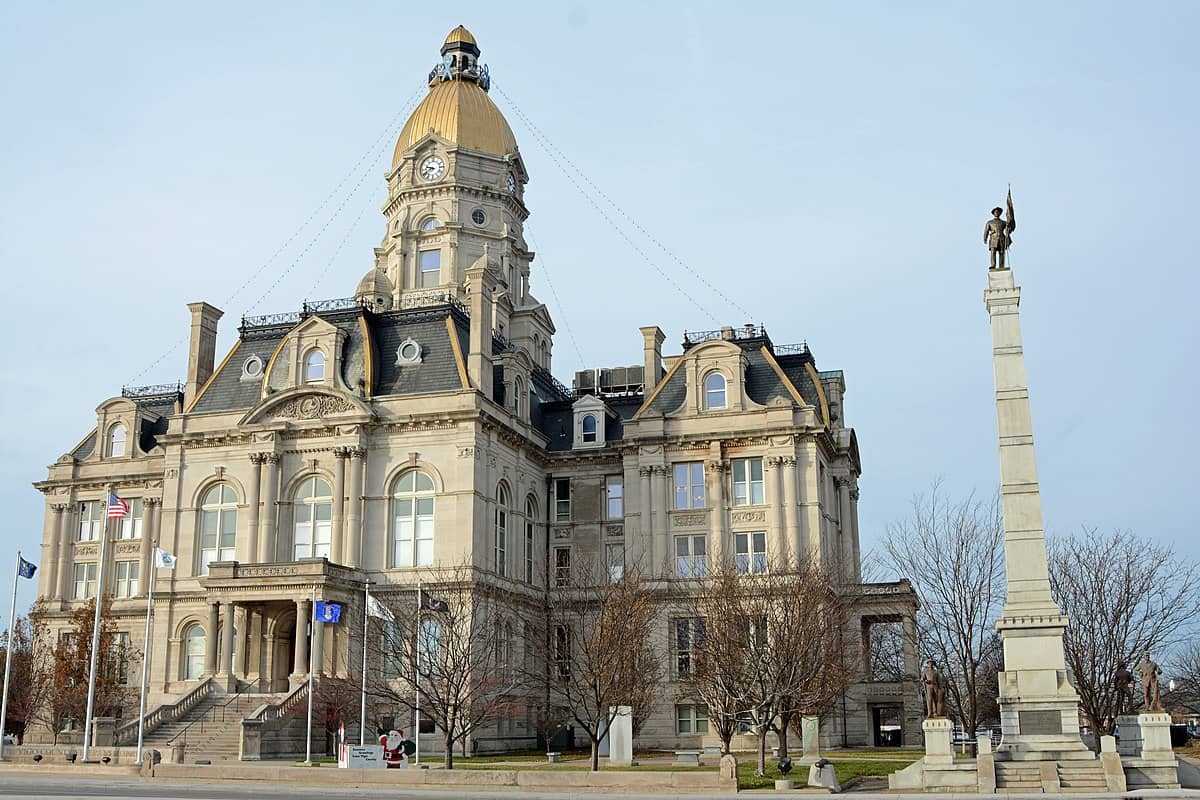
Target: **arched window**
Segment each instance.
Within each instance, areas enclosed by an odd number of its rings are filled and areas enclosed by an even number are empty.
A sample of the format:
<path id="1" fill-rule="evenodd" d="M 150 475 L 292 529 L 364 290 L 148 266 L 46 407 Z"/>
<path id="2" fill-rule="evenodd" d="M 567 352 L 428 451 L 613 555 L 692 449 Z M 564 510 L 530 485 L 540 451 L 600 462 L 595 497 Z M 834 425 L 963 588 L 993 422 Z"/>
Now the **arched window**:
<path id="1" fill-rule="evenodd" d="M 534 581 L 534 571 L 535 561 L 534 554 L 537 507 L 534 499 L 532 497 L 527 500 L 524 527 L 524 580 L 531 585 Z"/>
<path id="2" fill-rule="evenodd" d="M 324 380 L 326 360 L 324 354 L 318 349 L 314 349 L 305 356 L 304 363 L 304 378 L 305 382 L 316 382 Z"/>
<path id="3" fill-rule="evenodd" d="M 114 425 L 110 428 L 108 442 L 108 457 L 112 458 L 125 456 L 126 452 L 127 434 L 125 426 L 119 423 Z"/>
<path id="4" fill-rule="evenodd" d="M 597 441 L 597 420 L 594 415 L 588 414 L 582 419 L 582 441 L 586 443 L 593 443 Z"/>
<path id="5" fill-rule="evenodd" d="M 204 628 L 198 624 L 193 624 L 187 631 L 184 638 L 185 645 L 184 662 L 184 678 L 188 680 L 194 680 L 202 677 L 205 669 L 206 643 L 206 634 Z"/>
<path id="6" fill-rule="evenodd" d="M 207 491 L 201 503 L 200 546 L 200 565 L 199 574 L 207 574 L 210 563 L 216 561 L 229 561 L 235 559 L 237 512 L 237 496 L 233 488 L 225 484 L 218 484 Z"/>
<path id="7" fill-rule="evenodd" d="M 421 222 L 420 229 L 423 231 L 432 231 L 442 226 L 440 220 L 435 217 L 431 217 Z"/>
<path id="8" fill-rule="evenodd" d="M 304 480 L 296 492 L 293 507 L 294 514 L 293 557 L 297 559 L 328 557 L 330 553 L 332 502 L 332 491 L 328 483 L 320 477 L 313 476 Z"/>
<path id="9" fill-rule="evenodd" d="M 519 377 L 515 377 L 513 383 L 513 413 L 520 419 L 522 412 L 521 406 L 525 393 L 525 388 L 523 380 Z"/>
<path id="10" fill-rule="evenodd" d="M 705 377 L 704 382 L 705 408 L 710 409 L 726 409 L 726 381 L 725 376 L 718 372 L 713 372 Z"/>
<path id="11" fill-rule="evenodd" d="M 434 518 L 434 485 L 430 476 L 423 472 L 414 470 L 404 473 L 396 483 L 393 495 L 394 547 L 392 567 L 430 566 L 433 562 Z"/>
<path id="12" fill-rule="evenodd" d="M 498 575 L 503 576 L 507 575 L 506 566 L 506 552 L 508 509 L 508 495 L 506 487 L 502 484 L 497 487 L 496 494 L 496 501 L 494 543 L 495 570 Z"/>

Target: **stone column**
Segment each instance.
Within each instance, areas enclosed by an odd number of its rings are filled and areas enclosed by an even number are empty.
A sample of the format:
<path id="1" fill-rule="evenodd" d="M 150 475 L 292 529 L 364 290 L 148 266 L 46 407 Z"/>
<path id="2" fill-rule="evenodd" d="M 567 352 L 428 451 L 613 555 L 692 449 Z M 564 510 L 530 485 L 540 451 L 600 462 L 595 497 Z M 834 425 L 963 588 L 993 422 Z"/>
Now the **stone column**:
<path id="1" fill-rule="evenodd" d="M 51 599 L 65 599 L 61 592 L 60 577 L 63 571 L 61 560 L 65 558 L 69 543 L 64 540 L 63 532 L 64 528 L 64 521 L 68 516 L 69 503 L 55 503 L 50 506 L 52 513 L 52 529 L 51 544 L 46 574 L 47 593 Z"/>
<path id="2" fill-rule="evenodd" d="M 818 553 L 821 546 L 822 530 L 821 493 L 824 489 L 819 485 L 820 471 L 818 448 L 814 439 L 803 439 L 799 444 L 798 459 L 798 547 L 811 558 Z"/>
<path id="3" fill-rule="evenodd" d="M 638 467 L 639 485 L 638 497 L 641 523 L 641 534 L 639 538 L 645 549 L 645 556 L 649 562 L 648 566 L 649 576 L 657 577 L 661 558 L 656 552 L 654 545 L 655 541 L 653 510 L 651 499 L 651 479 L 653 472 L 652 468 L 648 466 Z M 632 538 L 626 540 L 632 542 Z"/>
<path id="4" fill-rule="evenodd" d="M 858 509 L 860 491 L 855 481 L 850 489 L 851 507 L 851 557 L 852 579 L 855 583 L 861 583 L 862 581 Z"/>
<path id="5" fill-rule="evenodd" d="M 767 508 L 767 531 L 769 560 L 781 566 L 790 560 L 790 548 L 786 533 L 782 504 L 784 492 L 782 458 L 772 456 L 764 459 L 764 472 Z"/>
<path id="6" fill-rule="evenodd" d="M 362 518 L 363 494 L 363 480 L 365 469 L 366 450 L 360 447 L 350 448 L 350 471 L 348 484 L 349 503 L 346 515 L 346 535 L 347 546 L 343 563 L 352 567 L 359 567 L 361 563 L 361 553 L 363 534 Z"/>
<path id="7" fill-rule="evenodd" d="M 346 462 L 350 455 L 351 448 L 345 447 L 334 447 L 333 452 L 335 459 L 335 477 L 333 491 L 333 501 L 331 525 L 332 529 L 330 560 L 336 563 L 346 563 L 344 559 L 349 555 L 349 549 L 345 535 L 346 485 Z"/>
<path id="8" fill-rule="evenodd" d="M 58 573 L 58 599 L 67 600 L 71 599 L 71 586 L 73 567 L 73 545 L 74 537 L 73 522 L 78 504 L 66 503 L 66 507 L 60 517 L 60 547 Z"/>
<path id="9" fill-rule="evenodd" d="M 312 646 L 312 654 L 313 670 L 314 676 L 319 676 L 324 673 L 325 639 L 325 623 L 319 621 L 313 626 L 311 648 Z"/>
<path id="10" fill-rule="evenodd" d="M 727 467 L 722 460 L 710 460 L 705 465 L 707 481 L 706 494 L 706 503 L 709 507 L 709 570 L 719 568 L 731 554 L 732 548 L 728 540 L 727 527 L 725 523 L 726 517 L 724 484 Z"/>
<path id="11" fill-rule="evenodd" d="M 673 575 L 672 542 L 668 510 L 672 508 L 673 482 L 671 465 L 653 466 L 654 478 L 651 485 L 657 487 L 653 504 L 655 538 L 654 549 L 659 561 L 657 567 L 667 576 Z"/>
<path id="12" fill-rule="evenodd" d="M 797 495 L 797 459 L 793 456 L 782 456 L 780 460 L 782 474 L 785 534 L 789 555 L 795 564 L 802 559 L 809 559 L 808 545 L 802 533 L 798 520 Z"/>
<path id="13" fill-rule="evenodd" d="M 222 615 L 223 621 L 220 657 L 219 674 L 228 677 L 232 677 L 234 673 L 234 662 L 233 658 L 235 625 L 234 613 L 235 607 L 232 602 L 223 603 L 224 609 Z"/>
<path id="14" fill-rule="evenodd" d="M 205 673 L 211 677 L 217 674 L 217 648 L 219 628 L 219 604 L 211 601 L 209 605 L 208 624 L 206 632 Z"/>
<path id="15" fill-rule="evenodd" d="M 311 600 L 296 600 L 296 619 L 293 672 L 291 677 L 294 683 L 306 676 L 308 671 L 308 656 L 309 652 L 308 633 L 308 627 L 311 620 Z"/>
<path id="16" fill-rule="evenodd" d="M 268 618 L 265 606 L 260 606 L 256 612 L 257 621 L 258 659 L 257 670 L 259 678 L 259 692 L 269 692 L 273 690 L 269 666 L 269 652 L 272 646 L 268 633 Z"/>
<path id="17" fill-rule="evenodd" d="M 260 523 L 258 562 L 263 563 L 274 562 L 277 557 L 277 525 L 278 521 L 277 496 L 279 479 L 278 475 L 279 453 L 262 453 L 266 467 L 264 474 L 264 500 Z"/>
<path id="18" fill-rule="evenodd" d="M 838 562 L 836 568 L 837 574 L 845 581 L 850 581 L 853 574 L 853 567 L 852 562 L 853 552 L 851 531 L 852 527 L 851 520 L 852 516 L 850 490 L 850 480 L 848 476 L 834 478 L 838 493 L 839 513 L 838 543 L 836 557 Z"/>
<path id="19" fill-rule="evenodd" d="M 245 558 L 247 562 L 252 563 L 259 561 L 260 519 L 262 468 L 265 458 L 265 453 L 251 453 L 248 458 L 252 466 L 251 478 L 249 483 L 247 503 L 248 509 L 248 544 Z"/>
<path id="20" fill-rule="evenodd" d="M 153 550 L 158 538 L 159 511 L 161 506 L 160 498 L 153 497 L 145 497 L 143 501 L 144 514 L 140 547 L 139 580 L 143 595 L 149 594 L 150 588 Z"/>

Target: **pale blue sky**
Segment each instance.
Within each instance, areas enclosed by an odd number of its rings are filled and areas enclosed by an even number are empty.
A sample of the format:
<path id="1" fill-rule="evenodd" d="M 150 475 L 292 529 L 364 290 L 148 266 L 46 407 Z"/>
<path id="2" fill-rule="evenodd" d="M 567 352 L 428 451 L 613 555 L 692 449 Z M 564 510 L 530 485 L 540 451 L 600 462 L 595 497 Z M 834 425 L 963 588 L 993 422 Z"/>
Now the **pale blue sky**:
<path id="1" fill-rule="evenodd" d="M 768 328 L 776 343 L 808 340 L 822 369 L 845 369 L 847 422 L 857 428 L 863 459 L 861 519 L 866 547 L 939 474 L 953 492 L 991 492 L 998 479 L 988 324 L 981 297 L 987 276 L 982 224 L 1011 181 L 1020 222 L 1012 259 L 1019 284 L 1046 522 L 1051 533 L 1088 525 L 1133 528 L 1198 557 L 1195 263 L 1195 212 L 1199 6 L 1190 3 L 816 4 L 646 3 L 257 4 L 7 3 L 0 18 L 0 261 L 6 285 L 0 495 L 7 518 L 2 543 L 38 554 L 44 501 L 29 485 L 92 427 L 95 407 L 126 384 L 158 383 L 184 376 L 188 301 L 207 300 L 225 309 L 221 353 L 233 342 L 238 318 L 261 297 L 255 312 L 295 310 L 303 298 L 346 297 L 372 262 L 391 140 L 371 148 L 424 83 L 445 33 L 461 22 L 476 34 L 496 82 L 492 94 L 514 128 L 529 168 L 534 293 L 549 304 L 558 326 L 554 372 L 567 383 L 577 368 L 640 362 L 639 325 L 660 324 L 674 352 L 684 331 L 752 321 L 688 275 L 697 272 Z M 610 209 L 644 251 L 708 311 L 680 297 L 567 180 L 523 118 L 688 267 L 684 269 Z M 327 197 L 331 199 L 273 263 L 257 271 Z"/>

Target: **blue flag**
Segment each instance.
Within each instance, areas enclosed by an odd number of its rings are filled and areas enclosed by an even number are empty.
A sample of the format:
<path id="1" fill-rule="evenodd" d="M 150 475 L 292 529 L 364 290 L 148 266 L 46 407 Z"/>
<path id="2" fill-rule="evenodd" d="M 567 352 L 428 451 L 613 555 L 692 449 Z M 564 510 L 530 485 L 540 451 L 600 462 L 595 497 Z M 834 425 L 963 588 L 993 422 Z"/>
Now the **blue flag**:
<path id="1" fill-rule="evenodd" d="M 341 604 L 318 601 L 315 607 L 315 614 L 317 622 L 321 622 L 331 624 L 337 624 L 340 620 L 340 616 L 342 609 Z"/>
<path id="2" fill-rule="evenodd" d="M 37 569 L 37 566 L 30 562 L 19 556 L 18 573 L 21 578 L 32 579 Z"/>

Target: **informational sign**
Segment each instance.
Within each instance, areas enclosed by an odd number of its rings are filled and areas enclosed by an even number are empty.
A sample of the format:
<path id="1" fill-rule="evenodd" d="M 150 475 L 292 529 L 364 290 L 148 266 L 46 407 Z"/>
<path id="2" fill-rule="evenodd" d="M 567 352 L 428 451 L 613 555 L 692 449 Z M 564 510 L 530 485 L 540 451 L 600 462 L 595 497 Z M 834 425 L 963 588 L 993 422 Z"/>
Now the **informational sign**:
<path id="1" fill-rule="evenodd" d="M 388 766 L 384 759 L 384 747 L 377 745 L 367 745 L 363 746 L 351 745 L 343 745 L 339 750 L 339 767 L 353 769 L 382 769 Z"/>

